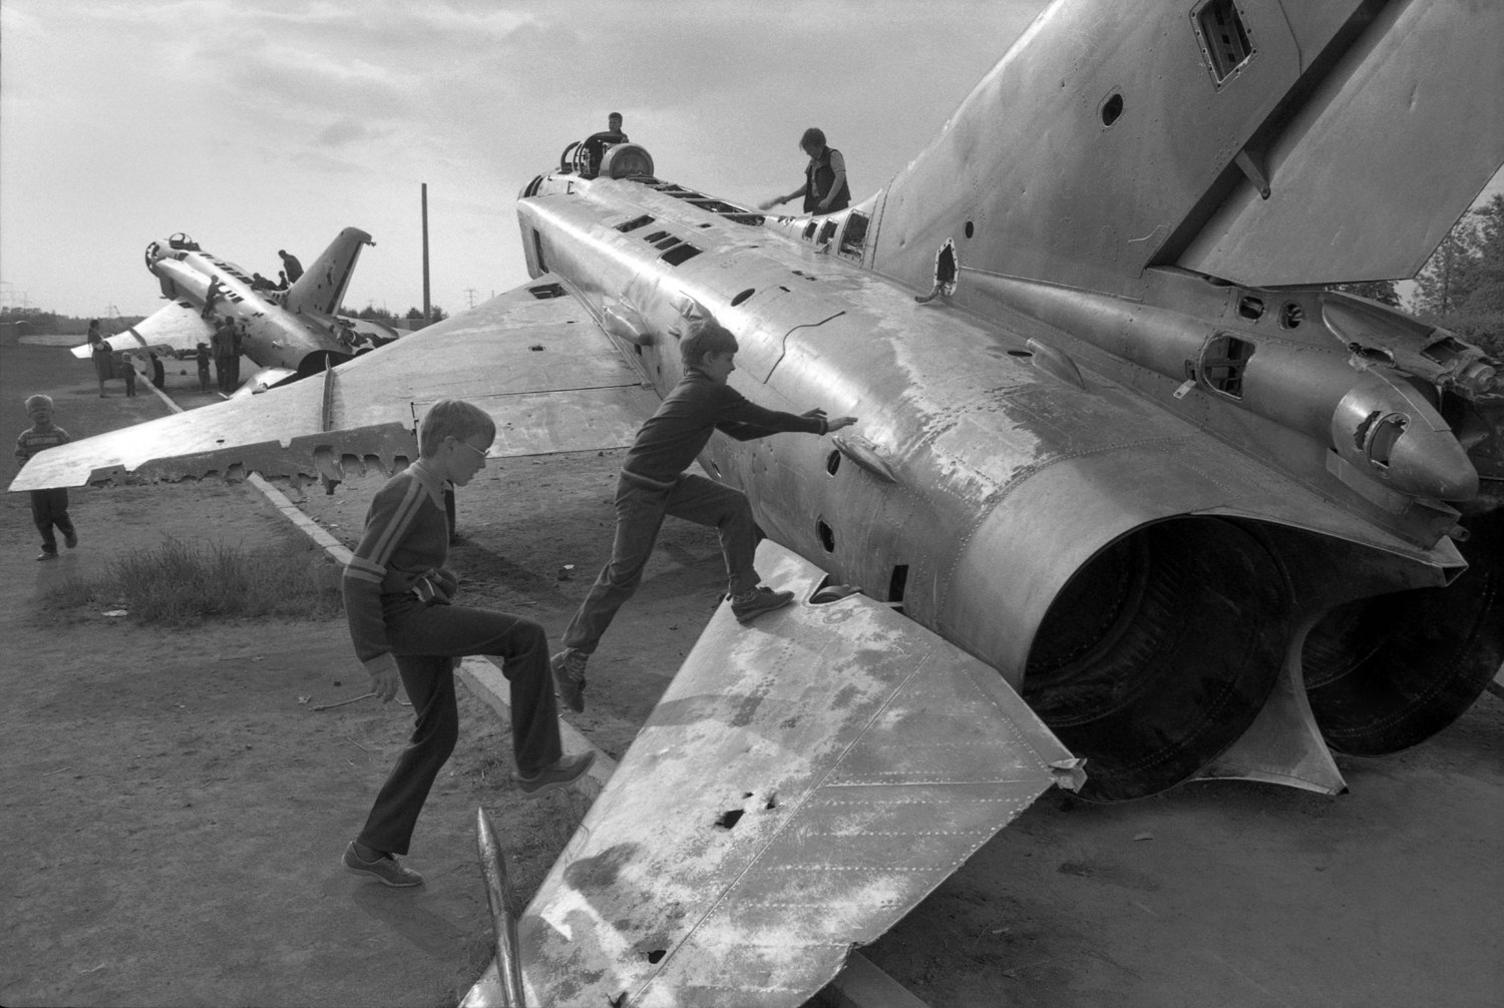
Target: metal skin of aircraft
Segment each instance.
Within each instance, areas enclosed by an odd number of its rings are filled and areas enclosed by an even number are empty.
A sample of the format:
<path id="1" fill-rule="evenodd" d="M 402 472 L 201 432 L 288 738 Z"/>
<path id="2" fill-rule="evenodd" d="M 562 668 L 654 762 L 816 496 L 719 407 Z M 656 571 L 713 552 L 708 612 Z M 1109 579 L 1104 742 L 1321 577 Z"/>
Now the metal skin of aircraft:
<path id="1" fill-rule="evenodd" d="M 399 331 L 381 322 L 336 314 L 363 246 L 374 244 L 368 232 L 346 227 L 303 275 L 283 290 L 260 284 L 240 268 L 203 250 L 182 232 L 147 245 L 144 262 L 171 303 L 128 330 L 105 339 L 113 350 L 144 354 L 155 349 L 183 356 L 191 353 L 200 342 L 209 343 L 218 317 L 233 317 L 243 335 L 243 351 L 260 369 L 242 384 L 239 394 L 263 391 L 279 384 L 315 374 L 396 339 Z M 75 356 L 86 360 L 92 351 L 89 344 L 72 349 Z"/>
<path id="2" fill-rule="evenodd" d="M 525 186 L 517 208 L 533 281 L 323 377 L 50 450 L 31 460 L 10 489 L 259 473 L 298 482 L 411 459 L 415 419 L 437 398 L 469 398 L 498 420 L 494 457 L 620 446 L 682 375 L 677 339 L 701 317 L 714 317 L 740 341 L 732 385 L 761 405 L 796 412 L 815 402 L 861 422 L 831 437 L 713 438 L 700 461 L 710 476 L 746 491 L 765 535 L 758 564 L 767 582 L 797 589 L 795 605 L 741 628 L 722 605 L 529 906 L 514 916 L 493 834 L 480 829 L 497 927 L 497 958 L 466 1005 L 798 1006 L 1050 785 L 1108 802 L 1152 794 L 1192 779 L 1242 778 L 1335 793 L 1345 786 L 1331 752 L 1381 755 L 1422 741 L 1470 707 L 1504 661 L 1504 388 L 1499 363 L 1447 332 L 1326 285 L 1412 275 L 1504 160 L 1504 6 L 1451 0 L 1057 2 L 1045 11 L 909 166 L 876 195 L 834 216 L 771 218 L 656 178 L 650 155 L 634 143 L 611 148 L 593 179 L 562 165 Z"/>

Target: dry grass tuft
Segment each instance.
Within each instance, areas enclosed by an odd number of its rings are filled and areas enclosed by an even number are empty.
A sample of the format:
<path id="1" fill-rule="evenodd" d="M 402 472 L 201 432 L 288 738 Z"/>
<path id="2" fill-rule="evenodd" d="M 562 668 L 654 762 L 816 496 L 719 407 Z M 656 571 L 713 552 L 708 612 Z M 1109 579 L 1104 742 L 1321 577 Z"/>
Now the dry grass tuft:
<path id="1" fill-rule="evenodd" d="M 199 547 L 171 539 L 153 550 L 113 561 L 106 575 L 94 581 L 72 580 L 48 592 L 43 599 L 47 609 L 55 611 L 94 606 L 125 609 L 136 622 L 188 627 L 210 619 L 271 617 L 319 619 L 340 613 L 340 568 L 320 550 L 287 545 L 250 550 L 218 544 Z"/>

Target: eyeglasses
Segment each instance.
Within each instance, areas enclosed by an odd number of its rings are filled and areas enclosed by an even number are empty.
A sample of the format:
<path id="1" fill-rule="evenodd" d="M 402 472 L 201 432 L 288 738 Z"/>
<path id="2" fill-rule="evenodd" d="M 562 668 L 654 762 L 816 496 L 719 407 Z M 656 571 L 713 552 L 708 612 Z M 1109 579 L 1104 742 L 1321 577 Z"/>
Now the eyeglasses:
<path id="1" fill-rule="evenodd" d="M 484 464 L 487 458 L 487 453 L 483 450 L 477 448 L 467 442 L 456 439 L 454 443 L 473 452 L 478 456 L 481 463 Z"/>

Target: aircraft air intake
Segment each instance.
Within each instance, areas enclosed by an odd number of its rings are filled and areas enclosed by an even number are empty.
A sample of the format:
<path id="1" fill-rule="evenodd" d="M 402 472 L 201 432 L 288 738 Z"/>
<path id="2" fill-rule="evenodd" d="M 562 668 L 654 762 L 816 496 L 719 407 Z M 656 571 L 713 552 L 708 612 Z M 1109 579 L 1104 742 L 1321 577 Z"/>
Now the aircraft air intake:
<path id="1" fill-rule="evenodd" d="M 1112 801 L 1153 794 L 1186 779 L 1236 741 L 1254 721 L 1274 685 L 1291 624 L 1289 591 L 1274 559 L 1260 542 L 1233 522 L 1215 518 L 1183 517 L 1142 527 L 1102 549 L 1074 574 L 1052 603 L 1035 637 L 1023 683 L 1023 697 L 1065 744 L 1088 762 L 1083 798 Z"/>

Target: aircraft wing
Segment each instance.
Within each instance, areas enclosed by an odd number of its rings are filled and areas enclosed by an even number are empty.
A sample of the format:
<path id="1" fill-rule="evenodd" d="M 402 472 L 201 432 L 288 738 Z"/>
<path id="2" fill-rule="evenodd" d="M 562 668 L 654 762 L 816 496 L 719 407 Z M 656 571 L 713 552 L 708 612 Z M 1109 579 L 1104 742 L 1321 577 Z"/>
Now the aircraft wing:
<path id="1" fill-rule="evenodd" d="M 1053 783 L 1073 787 L 1082 777 L 1076 761 L 993 669 L 865 595 L 812 604 L 824 572 L 768 540 L 759 547 L 758 564 L 770 581 L 796 590 L 796 605 L 740 628 L 725 604 L 717 612 L 518 924 L 526 1005 L 735 1006 L 742 1008 L 801 1005 L 840 971 L 851 949 L 877 939 Z M 464 1004 L 498 1003 L 495 964 Z"/>
<path id="2" fill-rule="evenodd" d="M 498 425 L 492 458 L 626 446 L 659 400 L 582 305 L 548 275 L 324 373 L 247 398 L 239 398 L 49 449 L 31 460 L 11 485 L 11 491 L 129 480 L 176 480 L 256 471 L 269 478 L 339 478 L 342 461 L 391 467 L 396 460 L 415 458 L 415 421 L 439 398 L 464 398 L 487 410 Z"/>
<path id="3" fill-rule="evenodd" d="M 201 317 L 200 310 L 187 301 L 173 301 L 139 323 L 125 331 L 106 338 L 105 342 L 115 351 L 146 351 L 156 349 L 183 351 L 194 349 L 198 342 L 207 342 L 212 335 L 213 326 Z M 87 343 L 72 349 L 73 356 L 87 360 L 91 355 L 91 345 Z"/>

